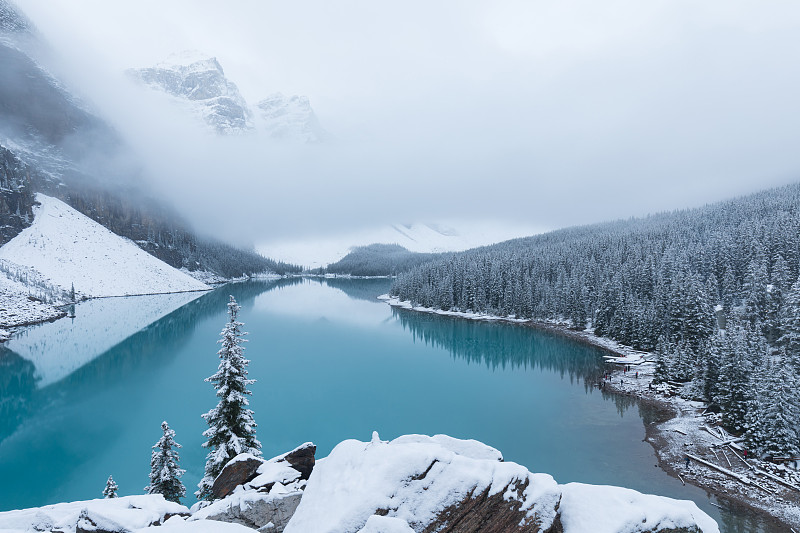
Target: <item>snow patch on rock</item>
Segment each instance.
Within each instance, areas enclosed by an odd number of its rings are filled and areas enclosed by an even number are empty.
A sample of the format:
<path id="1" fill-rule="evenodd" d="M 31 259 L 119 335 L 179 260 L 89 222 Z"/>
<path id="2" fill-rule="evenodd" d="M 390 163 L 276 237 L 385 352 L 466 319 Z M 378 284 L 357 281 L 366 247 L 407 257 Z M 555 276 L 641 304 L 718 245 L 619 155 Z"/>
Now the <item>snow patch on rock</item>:
<path id="1" fill-rule="evenodd" d="M 449 511 L 483 495 L 485 500 L 500 497 L 510 511 L 506 516 L 517 516 L 519 531 L 545 531 L 562 526 L 565 533 L 658 531 L 668 527 L 685 528 L 689 531 L 718 532 L 717 524 L 692 502 L 644 495 L 628 489 L 572 484 L 559 486 L 550 475 L 532 473 L 518 464 L 498 461 L 498 451 L 474 441 L 461 441 L 447 437 L 404 436 L 390 442 L 374 439 L 367 443 L 349 439 L 337 445 L 328 457 L 318 462 L 310 478 L 302 499 L 285 532 L 353 533 L 379 531 L 407 532 L 427 529 Z"/>
<path id="2" fill-rule="evenodd" d="M 162 495 L 141 495 L 116 498 L 81 501 L 51 505 L 30 509 L 0 512 L 0 531 L 60 531 L 66 533 L 74 533 L 79 522 L 91 522 L 110 531 L 131 531 L 162 523 L 170 515 L 188 515 L 189 511 L 185 506 L 165 500 Z"/>

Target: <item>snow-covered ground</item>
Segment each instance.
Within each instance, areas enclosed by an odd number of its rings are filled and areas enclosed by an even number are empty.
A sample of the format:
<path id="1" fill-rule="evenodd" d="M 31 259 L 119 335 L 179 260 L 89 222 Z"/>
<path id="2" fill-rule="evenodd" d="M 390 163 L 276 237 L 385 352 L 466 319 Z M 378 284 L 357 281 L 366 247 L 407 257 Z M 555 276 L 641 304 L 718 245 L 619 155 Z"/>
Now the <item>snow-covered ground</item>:
<path id="1" fill-rule="evenodd" d="M 621 370 L 613 373 L 605 385 L 606 389 L 655 401 L 671 410 L 675 416 L 656 426 L 648 427 L 647 439 L 654 447 L 663 468 L 683 481 L 731 498 L 769 514 L 800 530 L 800 473 L 752 458 L 745 459 L 745 449 L 740 439 L 736 439 L 719 426 L 719 415 L 706 412 L 704 403 L 685 399 L 676 394 L 680 388 L 665 385 L 651 386 L 655 367 L 653 363 L 633 366 L 626 372 Z M 690 455 L 689 465 L 684 461 Z"/>
<path id="2" fill-rule="evenodd" d="M 64 311 L 32 297 L 28 287 L 21 283 L 8 278 L 0 272 L 0 328 L 6 328 L 51 320 L 66 315 Z M 0 341 L 4 340 L 9 334 L 0 329 Z"/>
<path id="3" fill-rule="evenodd" d="M 34 223 L 0 248 L 0 258 L 35 270 L 49 283 L 68 292 L 73 285 L 77 294 L 89 297 L 119 296 L 205 290 L 210 289 L 207 285 L 177 270 L 145 252 L 129 240 L 115 234 L 58 200 L 38 193 L 37 200 L 41 205 L 34 208 Z"/>
<path id="4" fill-rule="evenodd" d="M 132 335 L 175 310 L 203 295 L 197 291 L 179 293 L 119 298 L 107 298 L 93 299 L 76 305 L 75 318 L 61 320 L 24 329 L 6 343 L 6 347 L 34 363 L 39 387 L 45 387 L 62 379 Z"/>
<path id="5" fill-rule="evenodd" d="M 0 531 L 7 533 L 18 533 L 34 531 L 60 531 L 74 533 L 78 525 L 85 531 L 101 530 L 106 531 L 131 531 L 160 523 L 169 515 L 183 514 L 188 515 L 189 511 L 185 506 L 167 501 L 160 495 L 141 495 L 107 499 L 100 499 L 56 504 L 38 508 L 12 511 L 0 512 Z"/>
<path id="6" fill-rule="evenodd" d="M 494 321 L 504 321 L 518 323 L 524 323 L 531 321 L 528 319 L 522 319 L 511 316 L 504 317 L 483 313 L 454 311 L 444 310 L 421 306 L 414 306 L 408 301 L 402 301 L 387 294 L 378 296 L 378 299 L 382 300 L 393 307 L 446 316 L 451 316 L 471 320 Z"/>
<path id="7" fill-rule="evenodd" d="M 256 249 L 265 256 L 310 268 L 324 267 L 341 259 L 355 247 L 378 243 L 383 244 L 397 244 L 413 252 L 427 253 L 452 252 L 461 251 L 507 240 L 541 233 L 543 229 L 486 221 L 457 221 L 445 223 L 432 223 L 398 224 L 360 230 L 322 238 L 316 238 L 289 240 L 278 240 L 260 243 Z"/>

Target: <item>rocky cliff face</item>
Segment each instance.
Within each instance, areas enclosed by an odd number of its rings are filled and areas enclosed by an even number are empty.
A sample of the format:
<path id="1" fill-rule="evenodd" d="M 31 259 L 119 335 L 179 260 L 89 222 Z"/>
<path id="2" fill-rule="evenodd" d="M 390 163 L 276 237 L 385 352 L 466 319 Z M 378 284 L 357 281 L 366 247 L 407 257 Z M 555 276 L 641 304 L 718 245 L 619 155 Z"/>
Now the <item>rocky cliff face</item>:
<path id="1" fill-rule="evenodd" d="M 201 118 L 216 132 L 222 134 L 239 134 L 253 131 L 252 114 L 246 102 L 235 84 L 226 78 L 222 67 L 216 58 L 203 56 L 197 53 L 184 53 L 172 56 L 166 61 L 151 68 L 130 69 L 127 74 L 154 89 L 162 91 L 184 102 L 189 103 L 189 108 Z"/>
<path id="2" fill-rule="evenodd" d="M 0 146 L 0 246 L 10 240 L 31 224 L 33 217 L 32 209 L 34 200 L 34 196 L 31 189 L 30 170 L 17 159 L 10 151 Z"/>
<path id="3" fill-rule="evenodd" d="M 177 104 L 182 105 L 201 119 L 216 133 L 225 135 L 254 133 L 260 131 L 266 133 L 271 139 L 304 143 L 315 143 L 323 141 L 327 135 L 320 125 L 307 97 L 295 95 L 287 96 L 277 92 L 257 103 L 255 114 L 239 91 L 236 85 L 225 76 L 222 66 L 216 58 L 192 51 L 174 55 L 154 67 L 133 69 L 127 71 L 130 76 L 151 88 L 165 93 L 175 98 Z"/>

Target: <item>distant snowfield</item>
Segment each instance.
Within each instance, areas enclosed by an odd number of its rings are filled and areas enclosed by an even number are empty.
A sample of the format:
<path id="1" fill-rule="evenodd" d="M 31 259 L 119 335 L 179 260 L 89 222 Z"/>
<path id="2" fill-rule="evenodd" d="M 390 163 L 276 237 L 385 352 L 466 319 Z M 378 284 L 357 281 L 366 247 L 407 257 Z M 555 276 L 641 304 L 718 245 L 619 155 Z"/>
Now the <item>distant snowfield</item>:
<path id="1" fill-rule="evenodd" d="M 179 308 L 200 297 L 205 293 L 195 291 L 179 293 L 118 298 L 103 298 L 90 300 L 76 305 L 75 319 L 66 318 L 53 322 L 27 328 L 6 343 L 5 347 L 33 363 L 36 369 L 37 387 L 42 388 L 59 381 L 134 334 Z"/>
<path id="2" fill-rule="evenodd" d="M 68 291 L 73 284 L 78 294 L 90 297 L 122 296 L 208 290 L 207 285 L 170 266 L 142 250 L 131 241 L 117 235 L 58 200 L 38 193 L 36 199 L 42 204 L 34 209 L 34 223 L 0 248 L 0 258 L 36 270 L 47 281 Z"/>
<path id="3" fill-rule="evenodd" d="M 279 260 L 312 268 L 323 267 L 342 259 L 354 247 L 378 243 L 385 244 L 397 244 L 413 252 L 427 253 L 454 252 L 541 233 L 544 229 L 521 226 L 517 226 L 487 221 L 398 224 L 363 230 L 317 239 L 300 239 L 292 241 L 272 241 L 259 244 L 256 249 L 264 255 Z"/>

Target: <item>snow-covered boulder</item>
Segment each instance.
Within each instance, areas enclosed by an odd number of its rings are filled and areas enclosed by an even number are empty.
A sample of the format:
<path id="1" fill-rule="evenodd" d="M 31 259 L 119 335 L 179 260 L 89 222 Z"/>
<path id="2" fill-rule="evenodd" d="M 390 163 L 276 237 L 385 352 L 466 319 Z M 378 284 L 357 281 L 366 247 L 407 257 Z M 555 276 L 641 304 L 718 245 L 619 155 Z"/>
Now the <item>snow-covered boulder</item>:
<path id="1" fill-rule="evenodd" d="M 550 475 L 531 473 L 520 465 L 502 461 L 498 451 L 474 441 L 461 441 L 447 437 L 405 436 L 390 442 L 381 441 L 375 433 L 371 442 L 343 441 L 315 467 L 296 512 L 285 529 L 285 533 L 315 533 L 422 532 L 559 532 L 634 533 L 678 531 L 712 533 L 719 532 L 716 523 L 692 502 L 645 495 L 627 489 L 571 484 L 559 486 Z"/>
<path id="2" fill-rule="evenodd" d="M 137 530 L 135 533 L 252 533 L 254 529 L 239 524 L 229 523 L 223 523 L 218 521 L 206 520 L 186 520 L 181 517 L 175 516 L 167 520 L 164 524 L 145 528 Z"/>
<path id="3" fill-rule="evenodd" d="M 142 495 L 107 499 L 101 499 L 63 503 L 30 509 L 0 512 L 0 531 L 57 531 L 65 533 L 79 533 L 83 531 L 118 533 L 127 533 L 139 529 L 164 523 L 168 518 L 178 515 L 188 516 L 189 511 L 185 506 L 167 501 L 160 495 Z"/>
<path id="4" fill-rule="evenodd" d="M 280 533 L 289 522 L 301 500 L 306 481 L 313 470 L 316 446 L 311 443 L 305 443 L 292 451 L 268 460 L 259 459 L 248 454 L 241 454 L 229 462 L 215 480 L 211 493 L 225 496 L 204 507 L 197 505 L 190 520 L 212 520 L 240 524 L 254 529 Z"/>
<path id="5" fill-rule="evenodd" d="M 34 271 L 49 285 L 68 293 L 73 286 L 77 294 L 90 297 L 120 296 L 209 290 L 207 285 L 183 273 L 142 250 L 133 242 L 117 235 L 59 200 L 39 193 L 35 198 L 40 205 L 34 207 L 34 222 L 0 249 L 0 260 L 5 260 Z"/>

